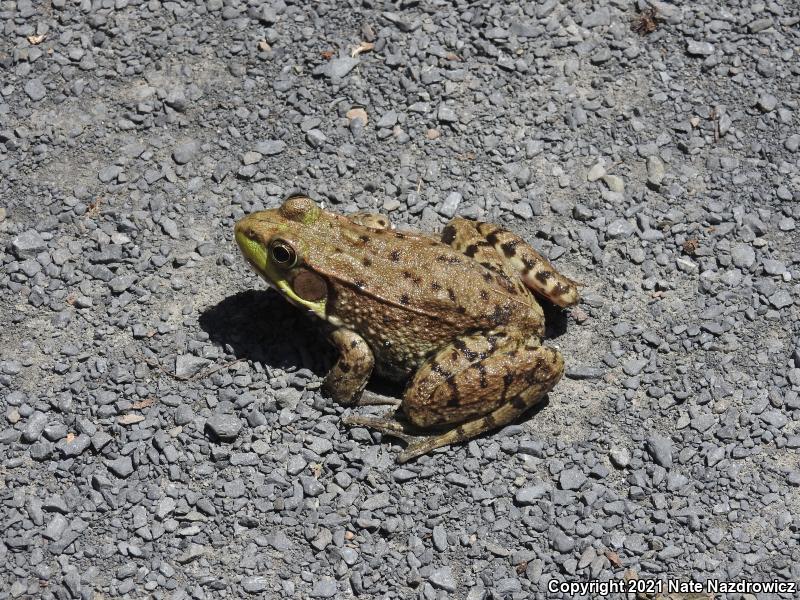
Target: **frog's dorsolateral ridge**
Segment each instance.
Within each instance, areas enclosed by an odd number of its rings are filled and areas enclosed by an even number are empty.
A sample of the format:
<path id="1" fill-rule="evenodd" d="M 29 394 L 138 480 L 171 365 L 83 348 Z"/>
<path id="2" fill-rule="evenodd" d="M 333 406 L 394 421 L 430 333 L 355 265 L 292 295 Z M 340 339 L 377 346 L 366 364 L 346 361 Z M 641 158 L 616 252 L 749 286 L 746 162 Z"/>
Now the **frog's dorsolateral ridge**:
<path id="1" fill-rule="evenodd" d="M 438 429 L 439 433 L 413 440 L 397 459 L 403 462 L 438 447 L 466 440 L 509 423 L 550 391 L 563 374 L 563 360 L 558 350 L 540 345 L 545 326 L 542 310 L 531 290 L 560 306 L 571 306 L 580 300 L 575 283 L 557 272 L 550 263 L 516 235 L 490 224 L 455 217 L 444 229 L 439 239 L 422 233 L 393 231 L 386 216 L 361 213 L 345 216 L 327 212 L 306 196 L 289 197 L 280 208 L 252 213 L 235 225 L 235 238 L 251 267 L 290 302 L 324 320 L 331 341 L 341 355 L 325 380 L 325 389 L 339 404 L 357 404 L 373 370 L 390 379 L 409 382 L 402 399 L 402 409 L 411 426 L 420 430 Z M 347 419 L 349 424 L 366 425 L 408 440 L 408 426 L 394 420 L 354 416 Z"/>

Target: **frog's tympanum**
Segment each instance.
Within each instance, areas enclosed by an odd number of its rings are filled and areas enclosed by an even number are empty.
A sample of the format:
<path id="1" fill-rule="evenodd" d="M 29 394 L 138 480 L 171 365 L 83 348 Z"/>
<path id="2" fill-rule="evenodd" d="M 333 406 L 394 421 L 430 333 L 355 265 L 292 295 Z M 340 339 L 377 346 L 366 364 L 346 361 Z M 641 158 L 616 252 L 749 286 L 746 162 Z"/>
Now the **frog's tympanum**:
<path id="1" fill-rule="evenodd" d="M 541 400 L 563 375 L 563 360 L 558 350 L 542 345 L 545 318 L 533 292 L 564 308 L 579 301 L 575 282 L 558 273 L 548 261 L 517 236 L 494 225 L 461 218 L 452 219 L 438 238 L 420 233 L 394 231 L 383 215 L 359 213 L 345 216 L 327 212 L 306 196 L 291 196 L 277 209 L 256 212 L 241 219 L 235 226 L 235 239 L 252 268 L 287 300 L 323 320 L 330 339 L 340 356 L 323 383 L 333 400 L 346 405 L 358 404 L 372 371 L 392 380 L 408 382 L 401 401 L 405 420 L 352 416 L 346 423 L 371 427 L 411 441 L 397 461 L 403 462 L 445 445 L 462 441 L 507 424 Z M 410 430 L 430 435 L 408 437 Z"/>

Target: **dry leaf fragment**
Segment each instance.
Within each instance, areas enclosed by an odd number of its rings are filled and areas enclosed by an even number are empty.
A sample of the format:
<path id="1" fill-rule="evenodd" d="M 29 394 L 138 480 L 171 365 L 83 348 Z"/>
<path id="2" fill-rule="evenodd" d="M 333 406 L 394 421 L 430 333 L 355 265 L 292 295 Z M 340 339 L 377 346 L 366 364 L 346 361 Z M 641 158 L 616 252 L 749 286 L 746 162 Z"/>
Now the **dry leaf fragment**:
<path id="1" fill-rule="evenodd" d="M 615 552 L 608 550 L 604 554 L 609 561 L 613 566 L 618 567 L 622 564 L 618 554 Z"/>
<path id="2" fill-rule="evenodd" d="M 346 112 L 346 116 L 350 122 L 356 119 L 361 120 L 363 125 L 366 125 L 368 122 L 368 117 L 367 113 L 365 109 L 361 107 L 355 107 Z"/>
<path id="3" fill-rule="evenodd" d="M 657 28 L 658 24 L 657 15 L 658 17 L 658 11 L 655 6 L 651 6 L 636 17 L 631 24 L 631 30 L 643 36 L 653 32 Z"/>
<path id="4" fill-rule="evenodd" d="M 265 40 L 260 40 L 257 46 L 259 51 L 264 52 L 268 52 L 272 49 L 271 48 L 270 44 Z"/>
<path id="5" fill-rule="evenodd" d="M 28 42 L 32 45 L 37 45 L 41 43 L 46 39 L 47 35 L 48 34 L 43 34 L 39 35 L 31 35 L 26 38 Z"/>
<path id="6" fill-rule="evenodd" d="M 688 238 L 683 242 L 682 247 L 683 253 L 689 255 L 694 256 L 699 246 L 699 241 L 695 238 Z"/>
<path id="7" fill-rule="evenodd" d="M 357 57 L 361 53 L 370 51 L 374 49 L 374 43 L 363 41 L 356 47 L 351 51 L 351 57 L 353 58 Z"/>
<path id="8" fill-rule="evenodd" d="M 328 60 L 330 60 L 334 55 L 334 51 L 330 50 L 325 50 L 320 53 L 323 59 Z"/>
<path id="9" fill-rule="evenodd" d="M 66 439 L 66 443 L 71 443 L 76 437 L 76 435 L 72 432 L 68 432 L 68 433 L 65 439 Z"/>
<path id="10" fill-rule="evenodd" d="M 153 398 L 148 398 L 132 403 L 132 409 L 139 409 L 146 408 L 152 406 L 155 402 Z"/>
<path id="11" fill-rule="evenodd" d="M 576 322 L 580 324 L 584 323 L 589 317 L 588 313 L 580 307 L 576 307 L 572 309 L 571 313 Z"/>
<path id="12" fill-rule="evenodd" d="M 698 127 L 700 123 L 700 118 L 696 116 L 695 116 L 691 118 L 690 119 L 690 123 L 694 129 L 695 128 Z"/>
<path id="13" fill-rule="evenodd" d="M 427 139 L 432 140 L 438 139 L 439 138 L 441 134 L 439 130 L 437 129 L 432 128 L 427 130 L 426 135 Z"/>
<path id="14" fill-rule="evenodd" d="M 130 425 L 138 423 L 144 420 L 146 418 L 141 415 L 131 414 L 127 414 L 119 417 L 117 422 L 122 425 Z"/>

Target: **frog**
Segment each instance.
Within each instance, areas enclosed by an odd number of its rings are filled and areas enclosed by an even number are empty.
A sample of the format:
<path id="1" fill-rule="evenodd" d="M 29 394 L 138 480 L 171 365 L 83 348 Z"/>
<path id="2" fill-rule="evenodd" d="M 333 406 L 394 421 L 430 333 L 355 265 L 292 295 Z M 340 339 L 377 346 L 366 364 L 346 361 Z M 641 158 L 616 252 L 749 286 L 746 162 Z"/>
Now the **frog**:
<path id="1" fill-rule="evenodd" d="M 233 236 L 249 266 L 286 300 L 319 322 L 339 356 L 323 380 L 323 391 L 339 404 L 350 407 L 381 403 L 381 397 L 396 408 L 393 416 L 346 415 L 343 420 L 346 426 L 366 427 L 398 438 L 408 444 L 396 458 L 401 464 L 442 447 L 464 442 L 513 422 L 548 395 L 564 373 L 564 359 L 557 348 L 543 344 L 545 320 L 538 296 L 563 309 L 579 303 L 578 283 L 561 273 L 540 253 L 514 233 L 491 223 L 454 216 L 438 235 L 396 228 L 385 214 L 365 212 L 342 214 L 326 210 L 306 194 L 294 194 L 286 198 L 279 207 L 250 213 L 236 222 Z M 387 398 L 364 389 L 373 374 L 405 384 L 401 398 Z"/>

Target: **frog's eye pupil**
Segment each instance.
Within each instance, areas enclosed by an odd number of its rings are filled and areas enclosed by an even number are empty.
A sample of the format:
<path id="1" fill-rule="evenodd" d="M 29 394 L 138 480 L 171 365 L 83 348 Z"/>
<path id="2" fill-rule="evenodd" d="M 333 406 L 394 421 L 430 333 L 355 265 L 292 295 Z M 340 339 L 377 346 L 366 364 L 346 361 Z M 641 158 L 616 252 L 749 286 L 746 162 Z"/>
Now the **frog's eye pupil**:
<path id="1" fill-rule="evenodd" d="M 295 259 L 295 251 L 289 246 L 282 242 L 276 242 L 271 247 L 272 258 L 278 265 L 285 266 L 292 264 Z"/>

